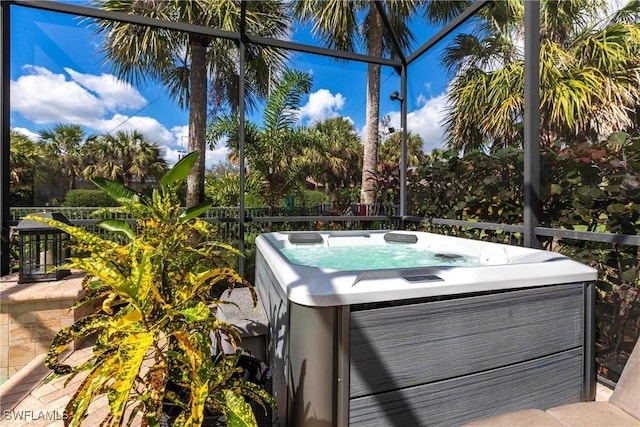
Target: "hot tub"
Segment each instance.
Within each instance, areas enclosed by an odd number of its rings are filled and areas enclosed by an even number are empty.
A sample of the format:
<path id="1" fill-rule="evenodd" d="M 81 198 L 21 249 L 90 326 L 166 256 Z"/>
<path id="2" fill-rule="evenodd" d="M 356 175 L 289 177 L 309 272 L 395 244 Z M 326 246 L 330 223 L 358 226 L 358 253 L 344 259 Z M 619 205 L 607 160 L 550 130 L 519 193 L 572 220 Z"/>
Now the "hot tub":
<path id="1" fill-rule="evenodd" d="M 593 356 L 593 311 L 596 271 L 557 253 L 419 232 L 360 231 L 356 232 L 285 232 L 264 234 L 257 237 L 256 281 L 270 324 L 269 362 L 273 375 L 273 393 L 280 408 L 280 426 L 391 426 L 452 425 L 507 411 L 535 407 L 543 409 L 560 404 L 594 399 L 595 375 Z"/>

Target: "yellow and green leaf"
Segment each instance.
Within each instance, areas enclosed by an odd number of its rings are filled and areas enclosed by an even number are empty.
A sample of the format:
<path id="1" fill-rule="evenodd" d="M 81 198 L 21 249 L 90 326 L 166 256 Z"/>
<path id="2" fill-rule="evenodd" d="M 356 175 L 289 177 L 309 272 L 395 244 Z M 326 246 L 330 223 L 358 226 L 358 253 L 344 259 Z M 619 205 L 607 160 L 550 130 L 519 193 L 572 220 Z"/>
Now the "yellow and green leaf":
<path id="1" fill-rule="evenodd" d="M 258 427 L 250 405 L 245 400 L 243 396 L 231 390 L 225 390 L 224 393 L 226 403 L 225 414 L 228 427 Z"/>
<path id="2" fill-rule="evenodd" d="M 138 377 L 144 358 L 153 342 L 154 334 L 147 332 L 127 335 L 119 345 L 115 360 L 116 371 L 114 372 L 115 380 L 108 391 L 109 406 L 114 419 L 115 424 L 119 424 L 122 417 L 132 389 L 135 379 Z"/>

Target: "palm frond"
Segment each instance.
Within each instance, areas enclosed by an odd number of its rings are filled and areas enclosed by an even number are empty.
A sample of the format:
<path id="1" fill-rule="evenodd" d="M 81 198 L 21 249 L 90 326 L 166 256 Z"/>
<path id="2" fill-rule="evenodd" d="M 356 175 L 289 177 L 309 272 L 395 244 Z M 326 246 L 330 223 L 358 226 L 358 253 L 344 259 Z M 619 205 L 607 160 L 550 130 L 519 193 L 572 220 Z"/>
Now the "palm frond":
<path id="1" fill-rule="evenodd" d="M 280 82 L 269 97 L 263 114 L 264 120 L 264 127 L 267 132 L 278 132 L 283 131 L 295 125 L 298 119 L 299 113 L 298 109 L 304 96 L 310 92 L 312 85 L 312 79 L 309 73 L 296 70 L 288 70 L 283 73 Z"/>
<path id="2" fill-rule="evenodd" d="M 640 0 L 629 0 L 626 4 L 611 16 L 608 23 L 618 23 L 637 24 L 640 20 Z"/>
<path id="3" fill-rule="evenodd" d="M 429 0 L 427 2 L 427 6 L 425 10 L 425 18 L 430 22 L 437 24 L 445 25 L 449 23 L 468 7 L 473 3 L 469 0 L 455 1 L 449 1 Z"/>
<path id="4" fill-rule="evenodd" d="M 357 17 L 357 13 L 363 11 L 358 6 L 358 2 L 348 2 L 337 0 L 331 0 L 319 2 L 312 0 L 297 0 L 292 3 L 294 14 L 300 18 L 303 22 L 312 22 L 312 32 L 321 39 L 322 43 L 327 47 L 350 52 L 355 51 L 356 45 L 362 41 L 362 35 Z"/>

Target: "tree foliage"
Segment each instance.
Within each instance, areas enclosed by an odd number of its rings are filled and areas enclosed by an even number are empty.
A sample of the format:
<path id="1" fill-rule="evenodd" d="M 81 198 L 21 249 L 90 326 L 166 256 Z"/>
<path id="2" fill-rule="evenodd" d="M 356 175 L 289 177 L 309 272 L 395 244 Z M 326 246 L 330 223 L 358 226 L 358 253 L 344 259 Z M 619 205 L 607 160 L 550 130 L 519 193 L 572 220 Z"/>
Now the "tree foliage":
<path id="1" fill-rule="evenodd" d="M 321 1 L 307 0 L 297 0 L 292 3 L 294 14 L 304 22 L 312 22 L 312 30 L 327 47 L 352 52 L 359 46 L 364 47 L 368 55 L 379 57 L 388 53 L 395 58 L 399 55 L 390 32 L 385 31 L 382 18 L 374 2 Z M 362 182 L 361 203 L 371 203 L 375 202 L 375 191 L 373 185 L 373 177 L 377 166 L 378 132 L 380 93 L 380 64 L 369 63 L 368 68 L 366 118 L 362 172 Z M 406 23 L 417 14 L 424 2 L 415 0 L 389 0 L 379 3 L 388 16 L 400 49 L 407 50 L 412 44 L 414 37 Z"/>
<path id="2" fill-rule="evenodd" d="M 325 194 L 334 197 L 339 189 L 356 187 L 360 184 L 362 161 L 362 146 L 360 138 L 356 131 L 352 122 L 342 117 L 336 117 L 312 124 L 311 129 L 318 143 L 304 149 L 305 160 L 310 164 L 310 176 L 315 182 L 323 185 Z"/>
<path id="3" fill-rule="evenodd" d="M 238 171 L 226 171 L 221 174 L 216 175 L 208 174 L 205 184 L 205 193 L 215 206 L 226 207 L 234 207 L 239 206 L 240 175 Z M 256 206 L 260 206 L 259 202 L 261 194 L 261 186 L 255 175 L 249 174 L 245 180 L 245 206 L 249 207 Z"/>
<path id="4" fill-rule="evenodd" d="M 66 193 L 63 206 L 70 207 L 91 207 L 95 208 L 98 207 L 117 206 L 117 202 L 107 194 L 99 190 L 70 190 Z"/>
<path id="5" fill-rule="evenodd" d="M 62 197 L 70 190 L 76 190 L 81 179 L 88 182 L 89 178 L 96 175 L 112 178 L 127 185 L 133 185 L 139 189 L 143 188 L 146 180 L 158 180 L 166 171 L 166 161 L 162 158 L 160 146 L 150 140 L 140 131 L 118 131 L 113 134 L 86 136 L 81 125 L 75 124 L 58 123 L 51 128 L 38 131 L 39 140 L 35 141 L 11 129 L 10 175 L 12 192 L 28 193 L 29 204 L 36 202 L 50 202 L 52 191 Z"/>
<path id="6" fill-rule="evenodd" d="M 11 128 L 10 133 L 9 176 L 10 206 L 30 206 L 34 201 L 37 183 L 40 177 L 40 172 L 48 169 L 47 164 L 49 160 L 47 154 L 42 145 L 19 132 Z"/>
<path id="7" fill-rule="evenodd" d="M 562 229 L 640 235 L 640 137 L 617 132 L 596 143 L 569 143 L 563 140 L 557 140 L 545 147 L 541 155 L 542 170 L 540 223 L 544 226 Z M 523 221 L 523 150 L 516 147 L 506 147 L 490 153 L 472 150 L 461 155 L 458 151 L 433 151 L 410 182 L 421 184 L 412 188 L 409 211 L 426 217 L 520 225 Z M 598 345 L 601 352 L 620 350 L 633 318 L 640 316 L 640 265 L 637 246 L 618 244 L 605 244 L 549 238 L 542 241 L 546 248 L 563 252 L 598 269 L 600 273 L 598 284 Z M 483 238 L 518 244 L 522 236 L 490 230 L 482 230 Z"/>
<path id="8" fill-rule="evenodd" d="M 82 172 L 84 168 L 84 156 L 83 147 L 86 141 L 86 135 L 80 124 L 70 124 L 58 123 L 53 128 L 41 130 L 39 133 L 40 142 L 46 145 L 52 164 L 53 169 L 59 172 L 65 186 L 65 190 L 71 189 L 75 189 L 77 180 L 82 177 Z"/>
<path id="9" fill-rule="evenodd" d="M 199 162 L 187 181 L 187 206 L 194 206 L 204 199 L 204 188 L 207 111 L 210 106 L 215 112 L 226 106 L 235 110 L 239 104 L 238 93 L 239 68 L 237 63 L 238 53 L 237 45 L 231 40 L 107 20 L 99 20 L 97 32 L 105 35 L 103 49 L 116 74 L 134 82 L 149 79 L 158 81 L 167 87 L 171 96 L 180 106 L 189 110 L 189 135 L 188 152 L 201 152 Z M 107 10 L 132 14 L 169 21 L 181 22 L 228 31 L 240 31 L 241 2 L 237 0 L 145 1 L 96 0 L 98 7 Z M 265 96 L 274 78 L 282 68 L 285 51 L 264 46 L 254 47 L 249 45 L 245 51 L 247 67 L 245 71 L 247 97 L 241 101 L 252 107 L 255 98 Z M 276 0 L 246 1 L 246 31 L 257 36 L 277 38 L 284 36 L 289 29 L 289 15 L 285 13 L 285 3 Z"/>
<path id="10" fill-rule="evenodd" d="M 633 130 L 637 123 L 637 106 L 640 101 L 640 2 L 632 0 L 617 12 L 610 13 L 608 2 L 590 0 L 568 1 L 542 0 L 541 5 L 541 38 L 540 61 L 541 132 L 543 145 L 561 138 L 573 141 L 596 141 L 614 131 Z M 493 2 L 479 12 L 471 32 L 458 34 L 444 51 L 443 64 L 454 77 L 448 97 L 450 102 L 445 123 L 449 144 L 452 148 L 469 150 L 518 144 L 522 139 L 524 112 L 524 59 L 521 45 L 524 13 L 523 2 L 518 0 Z M 429 19 L 439 22 L 449 20 L 459 12 L 433 2 L 429 6 Z"/>
<path id="11" fill-rule="evenodd" d="M 394 164 L 400 164 L 401 140 L 401 132 L 397 131 L 385 138 L 380 145 L 378 155 L 379 161 Z M 407 167 L 415 167 L 423 163 L 425 155 L 422 149 L 423 141 L 420 136 L 409 131 L 406 138 L 407 144 Z"/>
<path id="12" fill-rule="evenodd" d="M 129 186 L 136 180 L 141 186 L 149 178 L 158 179 L 165 173 L 167 168 L 166 161 L 162 158 L 160 146 L 148 140 L 141 131 L 136 130 L 132 131 L 117 131 L 112 134 L 100 135 L 91 139 L 85 149 L 85 162 L 88 163 L 83 170 L 84 177 L 97 176 L 108 177 Z"/>
<path id="13" fill-rule="evenodd" d="M 287 70 L 282 74 L 281 79 L 268 98 L 263 115 L 262 127 L 248 120 L 245 124 L 245 154 L 248 161 L 250 174 L 254 175 L 259 182 L 262 190 L 262 198 L 267 205 L 272 208 L 278 204 L 284 196 L 293 192 L 304 182 L 309 173 L 309 163 L 303 159 L 303 149 L 315 144 L 314 136 L 305 128 L 298 125 L 299 107 L 304 96 L 310 92 L 312 85 L 311 74 L 295 70 Z M 227 137 L 227 144 L 233 156 L 237 157 L 239 148 L 239 118 L 233 114 L 217 116 L 209 125 L 209 135 L 211 147 L 222 137 Z"/>

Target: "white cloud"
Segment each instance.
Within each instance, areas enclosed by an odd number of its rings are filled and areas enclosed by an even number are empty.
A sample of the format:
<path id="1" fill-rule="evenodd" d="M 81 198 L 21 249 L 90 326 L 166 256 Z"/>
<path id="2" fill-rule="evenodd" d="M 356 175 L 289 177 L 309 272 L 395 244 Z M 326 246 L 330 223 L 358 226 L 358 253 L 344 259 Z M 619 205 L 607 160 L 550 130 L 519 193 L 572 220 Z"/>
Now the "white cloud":
<path id="1" fill-rule="evenodd" d="M 63 74 L 55 74 L 46 68 L 29 65 L 24 65 L 23 70 L 28 73 L 11 82 L 11 108 L 36 124 L 65 123 L 77 123 L 89 126 L 91 122 L 101 119 L 106 113 L 135 108 L 140 108 L 148 102 L 143 97 L 134 87 L 110 74 L 93 75 L 80 73 L 69 68 L 65 68 L 70 80 Z"/>
<path id="2" fill-rule="evenodd" d="M 112 110 L 119 108 L 140 108 L 148 103 L 141 94 L 134 88 L 130 84 L 118 79 L 113 75 L 104 73 L 100 75 L 83 74 L 69 68 L 65 68 L 65 70 L 73 80 L 89 91 L 96 94 L 107 109 Z"/>
<path id="3" fill-rule="evenodd" d="M 120 114 L 114 114 L 111 118 L 105 119 L 95 119 L 85 124 L 99 131 L 99 133 L 104 133 L 120 131 L 130 131 L 137 130 L 143 133 L 150 141 L 162 146 L 170 146 L 176 144 L 175 136 L 159 122 L 155 118 L 134 116 L 132 117 Z"/>
<path id="4" fill-rule="evenodd" d="M 225 147 L 217 148 L 213 150 L 207 149 L 206 154 L 206 160 L 205 158 L 206 168 L 208 169 L 221 162 L 226 162 L 229 151 L 226 146 Z M 170 147 L 167 147 L 164 154 L 164 157 L 170 167 L 173 165 L 179 160 L 180 156 L 185 154 L 183 150 L 179 148 L 175 149 Z"/>
<path id="5" fill-rule="evenodd" d="M 322 121 L 328 118 L 336 117 L 340 115 L 339 112 L 343 107 L 346 99 L 342 94 L 338 93 L 334 95 L 327 89 L 319 89 L 319 90 L 310 94 L 308 102 L 300 108 L 300 120 L 309 124 Z"/>
<path id="6" fill-rule="evenodd" d="M 179 160 L 180 156 L 186 153 L 188 149 L 188 125 L 176 126 L 171 129 L 171 133 L 174 141 L 172 145 L 166 148 L 164 156 L 170 166 L 174 164 Z M 226 161 L 229 151 L 227 148 L 225 143 L 218 143 L 216 148 L 212 150 L 207 149 L 205 161 L 206 167 L 208 169 L 217 164 Z"/>
<path id="7" fill-rule="evenodd" d="M 355 123 L 355 121 L 349 116 L 342 116 L 343 120 L 347 121 L 349 123 L 353 126 Z"/>
<path id="8" fill-rule="evenodd" d="M 82 123 L 101 116 L 105 113 L 105 105 L 100 99 L 75 82 L 66 80 L 65 76 L 61 74 L 55 74 L 44 68 L 27 65 L 23 68 L 29 73 L 10 83 L 11 99 L 11 108 L 36 124 L 46 124 L 62 122 L 67 123 Z"/>
<path id="9" fill-rule="evenodd" d="M 215 148 L 214 150 L 207 150 L 206 157 L 207 155 L 206 162 L 206 167 L 209 168 L 212 166 L 221 162 L 226 162 L 228 157 L 229 151 L 225 145 L 224 147 Z"/>
<path id="10" fill-rule="evenodd" d="M 416 104 L 420 106 L 424 106 L 429 100 L 427 97 L 421 94 L 417 97 Z"/>
<path id="11" fill-rule="evenodd" d="M 33 141 L 35 141 L 39 140 L 39 134 L 35 133 L 28 129 L 19 127 L 12 127 L 12 131 L 13 130 L 27 137 Z"/>
<path id="12" fill-rule="evenodd" d="M 607 16 L 598 16 L 598 18 L 602 19 L 611 16 L 617 12 L 625 6 L 627 2 L 626 0 L 608 0 L 606 6 L 606 11 L 602 14 Z"/>
<path id="13" fill-rule="evenodd" d="M 186 151 L 188 147 L 188 139 L 189 131 L 188 133 L 189 125 L 184 125 L 182 126 L 174 126 L 171 130 L 174 140 L 174 145 L 178 145 L 176 146 L 180 147 L 176 149 L 177 151 L 182 150 Z"/>
<path id="14" fill-rule="evenodd" d="M 445 117 L 446 95 L 444 93 L 436 97 L 428 99 L 420 95 L 418 104 L 423 106 L 407 114 L 407 126 L 408 130 L 421 136 L 423 140 L 423 150 L 426 154 L 430 152 L 435 148 L 442 148 L 444 145 L 444 131 L 443 124 Z M 397 111 L 388 113 L 391 119 L 389 126 L 397 128 L 400 128 L 400 113 Z"/>
<path id="15" fill-rule="evenodd" d="M 110 74 L 97 75 L 81 73 L 70 68 L 63 69 L 67 74 L 62 73 L 56 74 L 45 68 L 26 64 L 23 68 L 25 74 L 11 82 L 11 104 L 12 112 L 18 113 L 35 124 L 43 127 L 60 123 L 80 124 L 86 128 L 87 134 L 138 130 L 144 133 L 149 140 L 163 147 L 169 163 L 176 162 L 182 142 L 186 150 L 186 137 L 188 133 L 188 126 L 177 126 L 169 130 L 155 118 L 146 116 L 131 116 L 127 111 L 144 107 L 148 102 L 134 87 Z M 215 163 L 226 155 L 222 150 L 216 150 L 207 154 L 207 165 L 211 162 Z M 31 130 L 20 128 L 20 132 L 37 140 L 38 135 Z"/>

